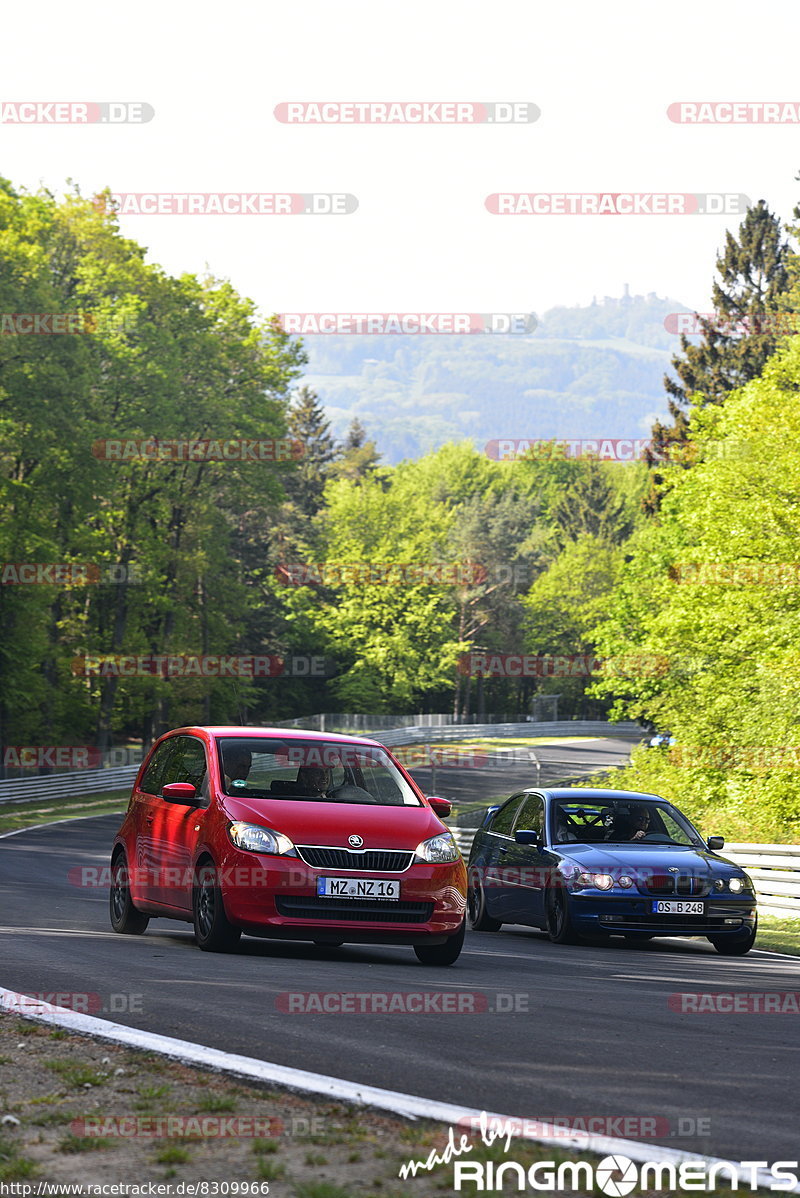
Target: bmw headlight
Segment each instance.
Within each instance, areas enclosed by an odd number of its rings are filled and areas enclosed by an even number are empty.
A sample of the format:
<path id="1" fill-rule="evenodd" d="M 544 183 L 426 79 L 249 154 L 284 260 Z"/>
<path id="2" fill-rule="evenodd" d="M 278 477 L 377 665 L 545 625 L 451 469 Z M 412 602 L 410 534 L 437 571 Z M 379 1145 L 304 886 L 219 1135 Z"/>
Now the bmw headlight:
<path id="1" fill-rule="evenodd" d="M 611 889 L 613 885 L 613 879 L 611 875 L 602 873 L 594 874 L 594 884 L 596 888 L 603 891 Z"/>
<path id="2" fill-rule="evenodd" d="M 452 834 L 448 832 L 437 835 L 419 844 L 415 851 L 415 861 L 420 862 L 437 864 L 444 863 L 451 863 L 459 860 L 461 855 Z"/>
<path id="3" fill-rule="evenodd" d="M 748 890 L 752 890 L 752 884 L 748 876 L 733 876 L 728 879 L 728 887 L 731 893 L 738 894 Z"/>
<path id="4" fill-rule="evenodd" d="M 289 838 L 280 833 L 265 827 L 237 821 L 230 824 L 228 831 L 230 839 L 237 848 L 258 853 L 274 855 L 296 855 L 295 847 Z"/>

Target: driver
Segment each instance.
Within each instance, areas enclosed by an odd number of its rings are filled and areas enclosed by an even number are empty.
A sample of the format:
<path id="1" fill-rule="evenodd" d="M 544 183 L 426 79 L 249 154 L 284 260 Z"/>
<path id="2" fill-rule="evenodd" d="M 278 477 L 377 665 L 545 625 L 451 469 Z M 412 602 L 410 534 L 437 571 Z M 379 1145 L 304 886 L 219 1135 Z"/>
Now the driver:
<path id="1" fill-rule="evenodd" d="M 647 835 L 650 823 L 650 811 L 645 807 L 640 805 L 631 807 L 629 811 L 625 813 L 619 812 L 615 813 L 612 825 L 607 836 L 608 840 L 628 840 L 632 841 L 641 840 Z"/>
<path id="2" fill-rule="evenodd" d="M 303 792 L 314 797 L 328 797 L 328 792 L 332 784 L 333 776 L 332 769 L 320 766 L 301 766 L 298 770 L 297 781 L 301 786 Z"/>
<path id="3" fill-rule="evenodd" d="M 235 745 L 223 749 L 223 762 L 225 789 L 230 790 L 232 782 L 238 780 L 243 781 L 247 779 L 252 765 L 252 753 L 244 745 Z"/>

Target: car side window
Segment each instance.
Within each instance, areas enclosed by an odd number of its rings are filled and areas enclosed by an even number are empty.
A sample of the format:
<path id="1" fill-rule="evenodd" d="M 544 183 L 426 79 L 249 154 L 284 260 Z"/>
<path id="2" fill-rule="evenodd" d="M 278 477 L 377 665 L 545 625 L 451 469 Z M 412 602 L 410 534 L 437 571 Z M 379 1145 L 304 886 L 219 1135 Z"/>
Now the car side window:
<path id="1" fill-rule="evenodd" d="M 511 798 L 494 816 L 488 830 L 501 835 L 510 836 L 515 817 L 525 796 L 519 795 Z"/>
<path id="2" fill-rule="evenodd" d="M 163 784 L 163 775 L 169 759 L 175 747 L 176 738 L 171 738 L 160 745 L 153 754 L 143 776 L 139 786 L 140 790 L 151 795 L 160 795 Z"/>
<path id="3" fill-rule="evenodd" d="M 525 800 L 520 810 L 519 815 L 514 825 L 515 829 L 535 831 L 542 836 L 544 827 L 544 803 L 542 797 L 538 795 L 529 795 Z"/>
<path id="4" fill-rule="evenodd" d="M 194 785 L 198 793 L 202 793 L 207 770 L 207 765 L 204 744 L 193 736 L 179 736 L 174 739 L 174 750 L 168 759 L 160 781 L 162 789 L 165 784 L 180 782 Z"/>

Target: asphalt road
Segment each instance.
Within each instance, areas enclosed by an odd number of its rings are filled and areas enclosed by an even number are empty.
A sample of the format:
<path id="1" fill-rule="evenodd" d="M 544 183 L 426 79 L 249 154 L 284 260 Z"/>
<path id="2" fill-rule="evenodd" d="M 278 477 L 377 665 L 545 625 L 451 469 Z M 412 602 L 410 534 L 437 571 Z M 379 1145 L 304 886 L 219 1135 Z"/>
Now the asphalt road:
<path id="1" fill-rule="evenodd" d="M 143 937 L 118 937 L 109 930 L 106 889 L 80 888 L 68 879 L 77 866 L 104 866 L 119 817 L 106 816 L 27 831 L 0 841 L 0 985 L 29 994 L 92 993 L 115 1021 L 271 1061 L 423 1096 L 535 1119 L 576 1119 L 600 1115 L 659 1119 L 657 1140 L 682 1149 L 747 1160 L 797 1158 L 796 1083 L 800 1065 L 798 1022 L 786 1014 L 681 1014 L 669 1007 L 669 996 L 678 992 L 800 991 L 800 962 L 758 953 L 739 960 L 720 957 L 705 941 L 612 943 L 609 947 L 556 947 L 535 930 L 517 928 L 494 934 L 470 934 L 457 966 L 438 970 L 418 964 L 412 950 L 365 946 L 336 949 L 245 939 L 237 956 L 218 956 L 197 951 L 188 925 L 156 919 Z M 463 1013 L 290 1013 L 284 1009 L 289 993 L 368 992 L 461 994 Z"/>
<path id="2" fill-rule="evenodd" d="M 485 765 L 479 753 L 474 767 L 440 766 L 436 770 L 413 768 L 409 771 L 426 793 L 434 793 L 455 801 L 468 802 L 497 800 L 498 796 L 506 797 L 525 787 L 551 785 L 567 777 L 576 778 L 623 764 L 627 759 L 633 745 L 641 739 L 637 735 L 612 739 L 600 738 L 564 741 L 532 746 L 541 767 L 539 771 L 532 761 L 510 761 L 499 764 L 491 756 Z M 452 742 L 446 752 L 465 752 L 459 742 Z"/>

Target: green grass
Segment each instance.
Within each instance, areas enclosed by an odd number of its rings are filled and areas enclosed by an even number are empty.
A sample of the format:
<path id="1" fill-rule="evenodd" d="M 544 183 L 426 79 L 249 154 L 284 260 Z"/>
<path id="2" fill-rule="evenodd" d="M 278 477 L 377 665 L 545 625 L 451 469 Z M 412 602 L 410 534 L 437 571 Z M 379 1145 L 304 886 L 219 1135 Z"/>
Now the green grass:
<path id="1" fill-rule="evenodd" d="M 782 919 L 772 916 L 760 915 L 758 932 L 755 947 L 760 949 L 768 950 L 800 956 L 800 919 Z"/>
<path id="2" fill-rule="evenodd" d="M 285 1166 L 281 1163 L 259 1156 L 257 1162 L 257 1174 L 259 1179 L 268 1181 L 277 1180 L 283 1176 L 285 1172 Z"/>
<path id="3" fill-rule="evenodd" d="M 252 1148 L 252 1152 L 257 1155 L 270 1155 L 279 1152 L 279 1143 L 275 1140 L 258 1138 L 253 1141 Z"/>
<path id="4" fill-rule="evenodd" d="M 168 1144 L 159 1150 L 156 1154 L 155 1159 L 157 1163 L 169 1165 L 187 1163 L 190 1158 L 189 1152 L 184 1148 L 180 1146 L 172 1144 Z"/>
<path id="5" fill-rule="evenodd" d="M 206 1113 L 223 1113 L 236 1111 L 236 1103 L 234 1099 L 224 1095 L 208 1094 L 199 1100 L 197 1106 L 199 1111 Z"/>
<path id="6" fill-rule="evenodd" d="M 4 803 L 0 813 L 0 833 L 12 831 L 39 824 L 87 815 L 98 815 L 114 813 L 123 813 L 127 805 L 129 790 L 55 799 Z"/>
<path id="7" fill-rule="evenodd" d="M 172 1087 L 165 1084 L 159 1084 L 155 1085 L 146 1085 L 141 1087 L 137 1098 L 133 1105 L 135 1110 L 150 1110 L 157 1100 L 170 1096 L 172 1092 Z"/>
<path id="8" fill-rule="evenodd" d="M 107 1079 L 104 1075 L 93 1068 L 68 1060 L 45 1061 L 45 1067 L 57 1074 L 68 1088 L 79 1088 L 102 1085 Z"/>
<path id="9" fill-rule="evenodd" d="M 7 1182 L 23 1180 L 30 1177 L 35 1173 L 37 1166 L 32 1160 L 20 1155 L 17 1146 L 4 1136 L 0 1136 L 0 1182 Z"/>
<path id="10" fill-rule="evenodd" d="M 58 1151 L 65 1154 L 78 1154 L 102 1150 L 111 1147 L 113 1142 L 107 1138 L 97 1137 L 77 1136 L 69 1134 L 58 1143 Z"/>

